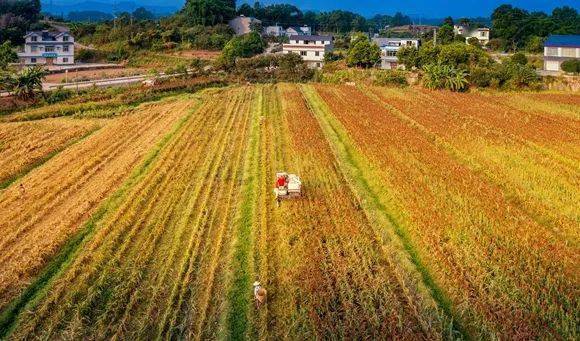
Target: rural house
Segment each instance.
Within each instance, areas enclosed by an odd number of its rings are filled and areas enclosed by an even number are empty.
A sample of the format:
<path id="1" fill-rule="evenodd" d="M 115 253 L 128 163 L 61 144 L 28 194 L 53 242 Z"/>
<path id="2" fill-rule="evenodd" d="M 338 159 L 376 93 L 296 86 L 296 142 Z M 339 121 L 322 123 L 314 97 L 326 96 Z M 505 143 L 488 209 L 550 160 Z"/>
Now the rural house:
<path id="1" fill-rule="evenodd" d="M 282 26 L 276 25 L 272 25 L 274 26 L 267 26 L 265 27 L 263 32 L 265 36 L 279 37 L 285 35 L 285 32 Z"/>
<path id="2" fill-rule="evenodd" d="M 382 38 L 378 37 L 371 40 L 378 45 L 381 50 L 381 69 L 395 69 L 399 67 L 399 62 L 397 56 L 397 52 L 403 47 L 413 47 L 418 48 L 420 43 L 419 39 L 407 38 Z"/>
<path id="3" fill-rule="evenodd" d="M 243 16 L 238 16 L 232 19 L 227 24 L 232 28 L 236 35 L 241 35 L 245 34 L 250 33 L 252 29 L 252 25 L 260 25 L 261 21 L 255 18 L 251 17 L 247 17 L 242 15 Z"/>
<path id="4" fill-rule="evenodd" d="M 74 64 L 74 39 L 69 32 L 32 31 L 24 35 L 25 43 L 23 52 L 18 53 L 20 63 L 26 65 L 34 65 L 38 64 L 47 65 L 67 65 Z"/>
<path id="5" fill-rule="evenodd" d="M 561 71 L 561 66 L 562 62 L 572 59 L 580 59 L 580 35 L 551 35 L 546 41 L 544 45 L 544 69 L 548 71 Z"/>
<path id="6" fill-rule="evenodd" d="M 454 32 L 456 35 L 460 35 L 466 38 L 466 44 L 468 39 L 474 37 L 478 39 L 481 46 L 486 46 L 490 39 L 490 29 L 485 27 L 475 28 L 470 28 L 469 26 L 461 25 L 454 25 Z"/>
<path id="7" fill-rule="evenodd" d="M 312 31 L 310 27 L 308 26 L 300 26 L 302 27 L 291 26 L 286 29 L 285 34 L 289 37 L 296 35 L 312 35 Z"/>
<path id="8" fill-rule="evenodd" d="M 283 53 L 296 53 L 301 56 L 308 66 L 319 68 L 323 65 L 325 54 L 333 50 L 334 44 L 333 46 L 334 36 L 302 35 L 294 35 L 289 37 L 289 43 L 283 45 Z"/>

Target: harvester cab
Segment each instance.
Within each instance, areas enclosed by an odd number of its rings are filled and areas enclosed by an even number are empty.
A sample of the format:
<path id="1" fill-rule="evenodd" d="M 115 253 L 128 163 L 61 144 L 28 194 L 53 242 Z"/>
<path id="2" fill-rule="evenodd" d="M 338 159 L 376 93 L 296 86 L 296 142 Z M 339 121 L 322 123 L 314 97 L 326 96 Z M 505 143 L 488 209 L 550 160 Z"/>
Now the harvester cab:
<path id="1" fill-rule="evenodd" d="M 285 172 L 276 172 L 276 182 L 274 191 L 278 204 L 284 199 L 289 199 L 301 197 L 302 191 L 302 184 L 300 179 L 297 175 L 293 174 L 289 174 Z"/>

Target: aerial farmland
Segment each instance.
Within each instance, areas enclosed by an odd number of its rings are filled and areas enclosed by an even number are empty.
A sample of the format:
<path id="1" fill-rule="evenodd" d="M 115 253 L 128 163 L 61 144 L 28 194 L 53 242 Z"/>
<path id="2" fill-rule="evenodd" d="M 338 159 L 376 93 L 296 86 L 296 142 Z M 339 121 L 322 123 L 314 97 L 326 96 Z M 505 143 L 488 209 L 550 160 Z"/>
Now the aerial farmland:
<path id="1" fill-rule="evenodd" d="M 0 339 L 381 339 L 387 335 L 394 339 L 574 339 L 578 337 L 580 186 L 580 94 L 568 92 L 481 92 L 455 93 L 423 89 L 348 85 L 279 83 L 260 85 L 236 85 L 168 96 L 109 115 L 96 112 L 59 117 L 58 104 L 0 116 Z M 280 170 L 299 175 L 302 186 L 300 197 L 277 201 L 273 190 Z M 265 301 L 254 300 L 253 285 L 257 281 L 268 291 Z"/>

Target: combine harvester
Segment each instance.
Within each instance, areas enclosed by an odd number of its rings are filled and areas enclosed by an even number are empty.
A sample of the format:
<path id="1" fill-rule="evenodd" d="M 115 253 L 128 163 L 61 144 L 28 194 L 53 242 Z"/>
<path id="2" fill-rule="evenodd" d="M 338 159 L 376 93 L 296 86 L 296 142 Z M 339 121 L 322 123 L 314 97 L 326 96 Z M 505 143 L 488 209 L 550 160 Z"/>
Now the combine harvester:
<path id="1" fill-rule="evenodd" d="M 302 185 L 300 178 L 294 174 L 289 174 L 285 172 L 276 172 L 276 186 L 274 190 L 278 206 L 280 205 L 282 199 L 286 199 L 299 198 L 303 194 L 301 193 Z"/>

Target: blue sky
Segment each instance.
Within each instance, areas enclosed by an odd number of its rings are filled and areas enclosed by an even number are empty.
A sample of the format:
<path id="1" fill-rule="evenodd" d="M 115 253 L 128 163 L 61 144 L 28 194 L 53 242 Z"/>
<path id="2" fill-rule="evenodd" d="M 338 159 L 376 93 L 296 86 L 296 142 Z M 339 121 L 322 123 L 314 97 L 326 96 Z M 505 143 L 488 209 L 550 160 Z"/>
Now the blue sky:
<path id="1" fill-rule="evenodd" d="M 549 13 L 556 7 L 567 5 L 580 10 L 580 0 L 509 0 L 505 1 L 497 0 L 418 0 L 411 1 L 391 0 L 261 0 L 261 4 L 284 3 L 291 3 L 304 10 L 327 11 L 325 10 L 340 9 L 347 10 L 359 13 L 365 16 L 371 16 L 378 13 L 383 14 L 393 14 L 400 11 L 415 18 L 421 17 L 426 18 L 441 18 L 450 15 L 454 17 L 471 16 L 490 16 L 493 10 L 501 4 L 508 3 L 530 11 L 539 10 Z M 170 6 L 179 9 L 186 0 L 42 0 L 43 4 L 52 2 L 56 5 L 74 4 L 88 2 L 112 3 L 117 2 L 132 2 L 138 5 Z M 238 5 L 245 2 L 253 4 L 255 0 L 237 0 Z"/>
<path id="2" fill-rule="evenodd" d="M 579 9 L 580 4 L 580 0 L 554 0 L 550 1 L 542 0 L 524 0 L 510 1 L 488 0 L 420 0 L 408 1 L 378 0 L 289 0 L 283 1 L 263 0 L 259 2 L 264 4 L 277 3 L 291 3 L 296 5 L 303 10 L 319 10 L 342 9 L 360 13 L 366 16 L 372 15 L 377 13 L 392 14 L 398 11 L 409 14 L 414 17 L 422 17 L 435 18 L 451 15 L 455 17 L 466 16 L 489 16 L 494 9 L 501 4 L 508 3 L 531 11 L 538 10 L 549 12 L 555 7 L 566 5 Z M 243 1 L 238 0 L 238 4 L 245 2 L 253 4 L 255 0 Z"/>

